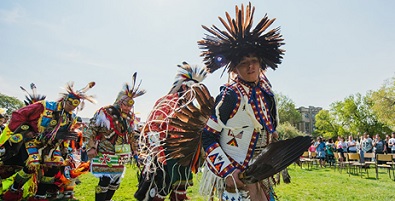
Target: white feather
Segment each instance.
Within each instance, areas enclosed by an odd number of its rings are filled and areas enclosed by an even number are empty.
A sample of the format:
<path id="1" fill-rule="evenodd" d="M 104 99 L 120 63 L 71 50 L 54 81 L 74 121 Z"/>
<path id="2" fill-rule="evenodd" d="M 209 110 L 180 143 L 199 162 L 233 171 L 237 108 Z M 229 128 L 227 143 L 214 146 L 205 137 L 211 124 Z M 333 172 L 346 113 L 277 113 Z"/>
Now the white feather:
<path id="1" fill-rule="evenodd" d="M 108 129 L 110 129 L 110 122 L 107 118 L 103 110 L 100 110 L 97 115 L 96 118 L 96 124 L 97 126 L 106 127 Z"/>

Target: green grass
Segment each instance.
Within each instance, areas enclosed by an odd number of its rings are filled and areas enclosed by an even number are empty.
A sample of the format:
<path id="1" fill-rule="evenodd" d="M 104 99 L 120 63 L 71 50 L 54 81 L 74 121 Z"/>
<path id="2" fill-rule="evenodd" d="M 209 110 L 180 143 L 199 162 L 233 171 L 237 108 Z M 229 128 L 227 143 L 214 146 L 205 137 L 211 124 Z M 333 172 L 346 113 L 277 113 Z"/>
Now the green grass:
<path id="1" fill-rule="evenodd" d="M 375 180 L 375 171 L 373 167 L 369 171 L 369 178 L 365 173 L 363 176 L 350 174 L 350 177 L 344 169 L 342 173 L 332 168 L 318 168 L 314 166 L 312 169 L 308 170 L 304 167 L 302 170 L 299 166 L 290 165 L 289 172 L 292 178 L 290 184 L 286 184 L 282 183 L 274 188 L 280 201 L 317 200 L 381 200 L 386 201 L 391 200 L 395 200 L 395 193 L 390 193 L 394 191 L 395 182 L 389 178 L 385 169 L 379 169 L 379 180 Z M 121 183 L 120 187 L 116 192 L 113 199 L 117 201 L 126 201 L 135 200 L 133 195 L 137 188 L 137 183 L 136 168 L 129 167 Z M 95 187 L 98 183 L 98 179 L 89 173 L 82 175 L 80 179 L 82 183 L 76 187 L 76 196 L 79 200 L 94 201 L 94 191 Z M 200 174 L 194 180 L 195 185 L 188 190 L 188 194 L 192 201 L 200 201 L 207 200 L 198 194 Z"/>

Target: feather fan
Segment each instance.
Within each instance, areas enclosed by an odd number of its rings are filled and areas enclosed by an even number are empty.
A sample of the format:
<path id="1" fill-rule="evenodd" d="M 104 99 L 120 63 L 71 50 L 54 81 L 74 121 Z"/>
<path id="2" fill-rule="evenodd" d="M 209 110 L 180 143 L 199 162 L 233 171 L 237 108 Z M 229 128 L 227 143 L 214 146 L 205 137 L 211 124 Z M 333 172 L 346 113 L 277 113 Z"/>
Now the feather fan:
<path id="1" fill-rule="evenodd" d="M 310 146 L 312 142 L 312 138 L 309 136 L 299 136 L 294 138 L 280 141 L 274 142 L 265 147 L 257 158 L 252 165 L 250 165 L 240 177 L 244 183 L 255 183 L 271 176 L 279 172 L 287 167 L 292 163 L 296 161 Z"/>

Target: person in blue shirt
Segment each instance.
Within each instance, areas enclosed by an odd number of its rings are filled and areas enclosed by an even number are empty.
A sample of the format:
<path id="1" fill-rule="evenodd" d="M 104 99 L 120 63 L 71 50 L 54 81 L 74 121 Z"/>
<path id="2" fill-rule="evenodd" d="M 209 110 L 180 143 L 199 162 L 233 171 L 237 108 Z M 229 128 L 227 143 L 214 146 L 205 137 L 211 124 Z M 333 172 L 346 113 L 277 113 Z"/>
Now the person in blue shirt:
<path id="1" fill-rule="evenodd" d="M 326 149 L 326 147 L 325 142 L 324 142 L 322 137 L 317 137 L 317 141 L 315 143 L 316 150 L 317 154 L 317 158 L 318 158 L 320 163 L 320 167 L 325 167 Z"/>

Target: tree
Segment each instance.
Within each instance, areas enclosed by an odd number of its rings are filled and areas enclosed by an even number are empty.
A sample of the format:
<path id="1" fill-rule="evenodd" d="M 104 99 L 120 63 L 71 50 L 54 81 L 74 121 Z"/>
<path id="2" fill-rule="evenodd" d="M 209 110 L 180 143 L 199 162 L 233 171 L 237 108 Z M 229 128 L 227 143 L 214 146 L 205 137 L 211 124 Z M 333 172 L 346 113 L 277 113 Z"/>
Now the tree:
<path id="1" fill-rule="evenodd" d="M 389 132 L 390 130 L 387 126 L 380 122 L 378 120 L 372 109 L 372 103 L 367 96 L 363 96 L 360 94 L 355 94 L 357 95 L 352 95 L 348 97 L 342 102 L 337 103 L 334 105 L 334 109 L 339 121 L 345 130 L 346 132 L 355 133 L 362 133 L 366 132 L 372 135 L 378 133 Z"/>
<path id="2" fill-rule="evenodd" d="M 359 133 L 361 134 L 365 132 L 371 135 L 378 133 L 378 134 L 390 132 L 390 129 L 384 124 L 378 121 L 376 116 L 372 110 L 372 103 L 367 97 L 360 94 L 354 94 L 356 95 L 351 95 L 344 99 L 344 101 L 339 101 L 332 104 L 331 105 L 330 111 L 320 111 L 316 116 L 316 132 L 322 135 L 327 138 L 329 137 L 333 138 L 339 136 L 345 137 L 350 134 L 355 134 Z"/>
<path id="3" fill-rule="evenodd" d="M 327 110 L 320 110 L 315 117 L 315 133 L 312 134 L 315 136 L 322 136 L 325 138 L 333 138 L 337 136 L 339 129 L 341 126 L 335 121 L 336 117 Z"/>
<path id="4" fill-rule="evenodd" d="M 297 129 L 292 125 L 288 122 L 283 122 L 285 123 L 281 123 L 277 128 L 277 132 L 279 133 L 279 138 L 283 140 L 286 139 L 288 139 L 303 135 L 306 135 Z"/>
<path id="5" fill-rule="evenodd" d="M 377 116 L 377 120 L 382 123 L 387 125 L 394 130 L 395 130 L 395 77 L 392 78 L 388 80 L 386 80 L 382 87 L 378 90 L 369 92 L 367 96 L 368 96 L 369 101 L 372 103 L 372 107 L 373 113 Z"/>
<path id="6" fill-rule="evenodd" d="M 278 94 L 276 94 L 277 100 L 278 113 L 280 121 L 280 123 L 283 123 L 288 122 L 292 125 L 296 125 L 298 123 L 302 120 L 302 117 L 300 113 L 296 108 L 294 103 L 291 99 L 284 95 L 280 93 Z"/>
<path id="7" fill-rule="evenodd" d="M 4 108 L 7 109 L 6 114 L 11 115 L 12 112 L 24 106 L 24 103 L 18 99 L 17 98 L 8 96 L 0 93 L 0 108 Z"/>

